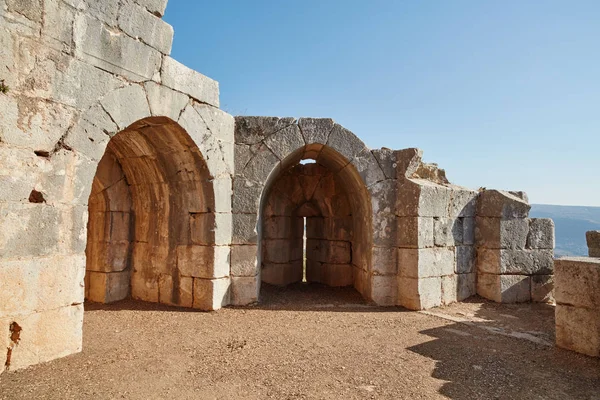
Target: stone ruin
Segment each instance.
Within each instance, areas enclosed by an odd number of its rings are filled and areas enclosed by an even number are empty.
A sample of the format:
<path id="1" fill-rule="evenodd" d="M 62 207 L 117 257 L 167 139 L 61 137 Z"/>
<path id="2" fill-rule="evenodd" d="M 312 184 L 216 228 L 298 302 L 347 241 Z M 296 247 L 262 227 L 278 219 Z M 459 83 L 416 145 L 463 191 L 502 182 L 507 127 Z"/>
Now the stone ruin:
<path id="1" fill-rule="evenodd" d="M 369 149 L 356 135 L 328 118 L 233 117 L 219 109 L 219 84 L 169 57 L 174 30 L 161 19 L 168 0 L 0 0 L 0 77 L 6 88 L 0 95 L 0 349 L 7 349 L 6 361 L 0 359 L 0 370 L 20 368 L 82 351 L 83 300 L 107 303 L 129 298 L 202 310 L 215 310 L 227 305 L 246 305 L 259 301 L 261 282 L 282 286 L 304 280 L 331 286 L 353 286 L 368 302 L 417 310 L 453 303 L 477 294 L 498 302 L 552 302 L 554 229 L 552 220 L 527 218 L 530 207 L 524 192 L 476 191 L 451 184 L 437 165 L 424 163 L 420 149 Z"/>

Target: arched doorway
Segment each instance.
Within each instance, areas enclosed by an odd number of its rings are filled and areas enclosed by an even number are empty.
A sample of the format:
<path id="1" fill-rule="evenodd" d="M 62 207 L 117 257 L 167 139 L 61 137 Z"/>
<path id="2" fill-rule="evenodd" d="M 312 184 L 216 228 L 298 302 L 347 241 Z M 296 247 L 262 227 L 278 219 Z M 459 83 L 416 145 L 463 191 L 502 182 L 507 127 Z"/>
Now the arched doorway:
<path id="1" fill-rule="evenodd" d="M 369 273 L 372 247 L 371 206 L 369 192 L 355 167 L 343 156 L 332 148 L 321 144 L 311 144 L 297 150 L 284 159 L 269 177 L 262 195 L 258 228 L 259 236 L 259 261 L 261 281 L 268 284 L 282 286 L 298 282 L 319 283 L 333 287 L 353 286 L 364 298 L 369 299 L 370 287 Z M 302 160 L 314 160 L 307 163 Z"/>
<path id="2" fill-rule="evenodd" d="M 204 159 L 196 144 L 180 125 L 166 117 L 152 117 L 138 121 L 112 137 L 98 166 L 89 200 L 89 217 L 86 253 L 86 299 L 106 303 L 121 300 L 129 296 L 144 301 L 205 309 L 212 309 L 211 279 L 228 276 L 228 263 L 214 261 L 220 258 L 218 252 L 229 251 L 226 247 L 215 246 L 215 230 L 216 218 L 212 180 Z"/>

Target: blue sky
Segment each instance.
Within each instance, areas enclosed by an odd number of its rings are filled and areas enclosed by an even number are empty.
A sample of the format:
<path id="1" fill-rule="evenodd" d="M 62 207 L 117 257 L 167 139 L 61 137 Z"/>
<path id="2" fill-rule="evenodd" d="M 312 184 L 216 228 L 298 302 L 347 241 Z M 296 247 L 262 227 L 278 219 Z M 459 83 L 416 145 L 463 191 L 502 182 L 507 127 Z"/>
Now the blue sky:
<path id="1" fill-rule="evenodd" d="M 301 116 L 330 117 L 360 136 L 370 148 L 422 148 L 426 162 L 437 162 L 453 183 L 475 188 L 482 187 L 526 191 L 533 203 L 600 206 L 600 1 L 529 1 L 273 0 L 170 0 L 164 19 L 176 29 L 172 57 L 220 82 L 222 109 L 234 115 Z"/>

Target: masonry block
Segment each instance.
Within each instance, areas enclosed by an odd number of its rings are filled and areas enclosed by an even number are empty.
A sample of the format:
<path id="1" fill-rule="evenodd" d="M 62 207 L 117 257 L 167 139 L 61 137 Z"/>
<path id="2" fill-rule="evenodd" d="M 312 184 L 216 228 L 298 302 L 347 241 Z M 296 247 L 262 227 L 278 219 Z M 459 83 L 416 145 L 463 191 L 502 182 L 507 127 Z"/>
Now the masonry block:
<path id="1" fill-rule="evenodd" d="M 526 248 L 529 231 L 529 221 L 526 219 L 507 219 L 484 217 L 477 217 L 475 232 L 476 242 L 478 246 L 490 249 L 524 249 Z"/>
<path id="2" fill-rule="evenodd" d="M 529 232 L 527 240 L 527 247 L 531 249 L 555 249 L 555 226 L 553 220 L 548 218 L 539 218 L 537 219 L 529 219 Z"/>
<path id="3" fill-rule="evenodd" d="M 544 303 L 554 303 L 554 275 L 531 275 L 531 299 L 533 302 Z"/>
<path id="4" fill-rule="evenodd" d="M 536 250 L 516 250 L 479 248 L 477 255 L 477 264 L 479 272 L 495 274 L 511 274 L 534 275 L 547 275 L 552 274 L 554 269 L 553 254 L 553 250 L 540 249 Z"/>
<path id="5" fill-rule="evenodd" d="M 433 247 L 434 243 L 434 222 L 433 218 L 427 217 L 397 217 L 397 235 L 398 241 L 397 246 L 403 248 L 418 248 Z"/>
<path id="6" fill-rule="evenodd" d="M 557 304 L 555 311 L 556 329 L 556 343 L 559 347 L 594 357 L 600 357 L 600 313 L 598 309 L 591 309 L 571 306 L 564 304 Z"/>
<path id="7" fill-rule="evenodd" d="M 589 253 L 589 257 L 600 258 L 600 231 L 588 231 L 586 234 L 586 239 Z"/>
<path id="8" fill-rule="evenodd" d="M 500 303 L 514 303 L 529 302 L 531 299 L 531 277 L 523 275 L 499 275 L 483 273 L 479 273 L 477 277 L 477 294 L 485 298 Z"/>
<path id="9" fill-rule="evenodd" d="M 231 304 L 233 305 L 240 306 L 249 305 L 257 302 L 259 298 L 260 286 L 260 280 L 257 276 L 247 277 L 235 277 L 231 277 Z"/>
<path id="10" fill-rule="evenodd" d="M 440 248 L 414 249 L 398 249 L 398 266 L 399 276 L 415 278 L 436 277 L 454 274 L 455 268 L 455 252 L 454 248 L 438 247 Z"/>
<path id="11" fill-rule="evenodd" d="M 208 311 L 216 310 L 230 303 L 230 280 L 229 276 L 224 278 L 216 279 L 206 279 L 196 278 L 194 279 L 193 300 L 193 307 L 201 310 Z"/>

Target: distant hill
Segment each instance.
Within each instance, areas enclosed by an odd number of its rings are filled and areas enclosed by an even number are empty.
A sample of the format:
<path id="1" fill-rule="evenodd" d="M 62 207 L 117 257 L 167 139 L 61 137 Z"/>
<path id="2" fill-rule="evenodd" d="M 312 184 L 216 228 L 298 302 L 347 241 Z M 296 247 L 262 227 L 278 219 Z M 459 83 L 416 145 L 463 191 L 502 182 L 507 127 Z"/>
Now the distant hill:
<path id="1" fill-rule="evenodd" d="M 588 251 L 585 236 L 586 232 L 592 230 L 600 230 L 600 207 L 564 206 L 533 204 L 530 214 L 531 218 L 551 218 L 554 220 L 556 229 L 556 247 L 555 252 L 556 256 L 588 256 Z"/>

